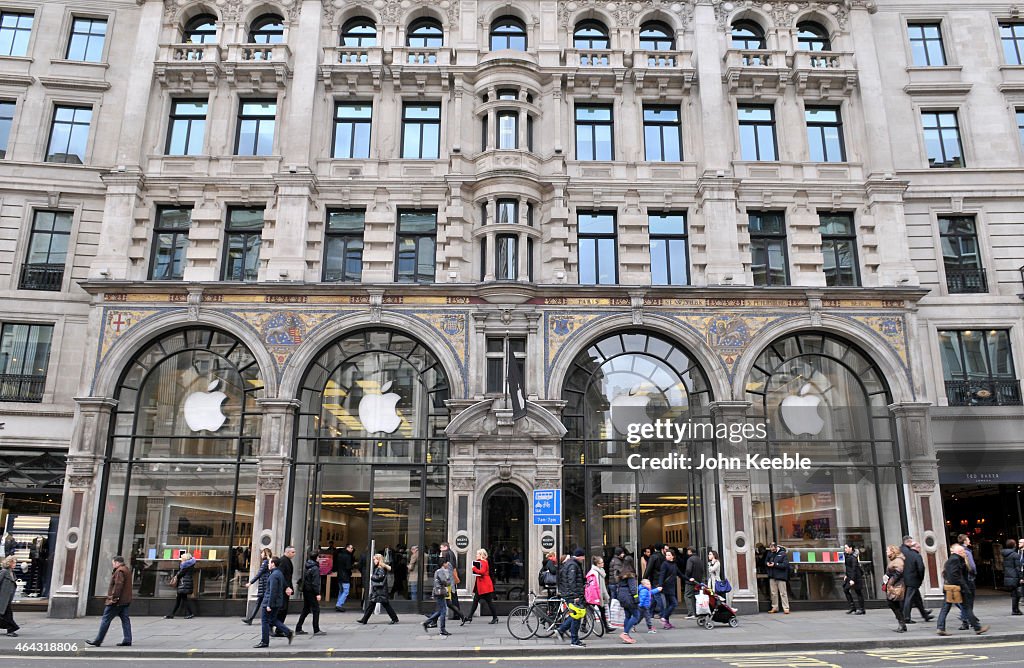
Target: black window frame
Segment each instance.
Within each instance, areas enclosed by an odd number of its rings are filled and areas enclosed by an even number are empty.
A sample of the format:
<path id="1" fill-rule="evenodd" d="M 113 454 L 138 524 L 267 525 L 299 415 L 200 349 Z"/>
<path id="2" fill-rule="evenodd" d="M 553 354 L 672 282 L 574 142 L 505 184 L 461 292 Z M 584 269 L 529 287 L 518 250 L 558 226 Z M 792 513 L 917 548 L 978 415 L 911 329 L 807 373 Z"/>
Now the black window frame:
<path id="1" fill-rule="evenodd" d="M 966 166 L 962 137 L 959 125 L 959 114 L 957 110 L 940 110 L 921 110 L 921 118 L 925 148 L 925 153 L 929 168 L 938 169 L 951 169 L 962 168 Z M 943 136 L 945 130 L 955 129 L 958 154 L 957 158 L 951 160 L 947 158 L 946 142 Z M 937 162 L 928 152 L 929 139 L 928 138 L 929 132 L 937 132 L 938 140 L 938 145 L 942 153 L 943 161 Z M 943 124 L 943 117 L 951 117 L 953 121 L 952 126 Z M 934 117 L 935 126 L 929 125 L 929 117 Z"/>
<path id="2" fill-rule="evenodd" d="M 347 20 L 343 25 L 339 37 L 339 46 L 345 47 L 364 48 L 377 47 L 378 33 L 375 22 L 370 18 L 366 16 L 358 16 Z M 373 32 L 372 39 L 368 32 L 360 31 L 357 29 L 367 27 L 372 28 Z M 372 40 L 372 43 L 364 43 L 365 40 Z"/>
<path id="3" fill-rule="evenodd" d="M 943 352 L 943 344 L 939 342 L 939 355 L 942 362 L 944 383 L 948 406 L 973 406 L 977 405 L 1000 406 L 1022 406 L 1022 398 L 1017 371 L 1013 358 L 1011 328 L 987 328 L 965 329 L 938 329 L 937 334 L 940 340 L 945 336 L 950 339 L 958 351 L 958 360 L 961 367 L 961 373 L 954 373 L 947 366 L 947 357 Z M 967 349 L 964 344 L 964 336 L 981 335 L 982 340 L 978 348 L 984 352 L 985 374 L 967 373 Z M 992 358 L 992 346 L 989 342 L 989 337 L 998 333 L 1003 336 L 1007 347 L 1006 360 L 1011 368 L 1008 374 L 995 374 Z"/>
<path id="4" fill-rule="evenodd" d="M 619 285 L 618 243 L 617 236 L 617 212 L 612 210 L 601 210 L 591 211 L 577 211 L 577 276 L 579 285 Z M 601 245 L 600 240 L 612 240 L 613 258 L 612 262 L 613 268 L 613 282 L 601 282 Z M 593 256 L 594 282 L 583 282 L 583 240 L 594 240 Z M 609 217 L 611 222 L 611 232 L 583 232 L 581 219 L 586 216 L 592 218 Z"/>
<path id="5" fill-rule="evenodd" d="M 982 246 L 978 228 L 978 221 L 974 215 L 954 214 L 939 214 L 937 218 L 939 237 L 939 249 L 941 254 L 947 292 L 949 294 L 988 294 L 987 275 L 981 250 Z M 956 256 L 946 254 L 947 245 L 953 250 L 959 251 Z M 970 231 L 966 230 L 962 227 L 964 223 L 969 223 Z M 971 245 L 974 252 L 962 252 Z M 970 244 L 965 246 L 965 240 L 969 240 Z"/>
<path id="6" fill-rule="evenodd" d="M 916 21 L 907 23 L 907 35 L 911 50 L 911 67 L 940 67 L 948 65 L 948 58 L 945 52 L 941 21 Z M 938 44 L 938 53 L 942 62 L 932 62 L 933 56 L 930 46 Z M 915 44 L 920 46 L 924 56 L 924 63 L 918 62 L 915 56 Z M 927 35 L 929 29 L 935 29 L 936 36 Z"/>
<path id="7" fill-rule="evenodd" d="M 577 161 L 591 161 L 602 162 L 615 160 L 615 136 L 614 113 L 614 104 L 589 104 L 575 104 L 574 109 L 574 131 L 575 153 Z M 598 158 L 596 127 L 609 127 L 609 158 Z M 590 128 L 593 151 L 590 157 L 581 157 L 579 146 L 579 131 L 581 126 Z M 584 118 L 580 120 L 579 115 L 580 110 L 608 110 L 608 119 L 593 120 Z"/>
<path id="8" fill-rule="evenodd" d="M 785 216 L 785 212 L 781 210 L 758 210 L 754 211 L 748 210 L 748 231 L 750 239 L 751 269 L 753 280 L 753 285 L 757 287 L 774 287 L 791 285 L 791 279 L 789 267 L 787 230 Z M 773 281 L 773 269 L 771 265 L 771 247 L 772 243 L 779 243 L 782 253 L 782 270 L 784 276 L 780 284 Z M 763 245 L 766 262 L 765 267 L 765 282 L 759 284 L 757 275 L 754 271 L 754 254 L 756 245 Z M 763 224 L 756 232 L 752 227 L 752 223 L 755 218 L 763 220 L 770 216 L 777 218 L 781 223 L 781 232 L 764 231 Z"/>
<path id="9" fill-rule="evenodd" d="M 1018 65 L 1024 65 L 1024 21 L 1012 20 L 999 20 L 1000 37 L 1000 41 L 1004 57 L 1004 64 L 1013 66 Z M 1012 52 L 1009 50 L 1012 46 L 1013 59 L 1006 57 Z"/>
<path id="10" fill-rule="evenodd" d="M 35 20 L 35 16 L 33 12 L 17 11 L 0 11 L 0 36 L 5 32 L 9 32 L 13 33 L 10 41 L 10 49 L 8 53 L 0 53 L 0 56 L 11 57 L 27 57 L 29 49 L 29 43 L 31 40 L 31 35 Z M 24 45 L 25 49 L 23 53 L 14 53 L 15 47 L 19 33 L 26 33 L 28 34 Z M 10 26 L 3 25 L 7 17 L 15 17 L 14 25 Z M 28 18 L 28 27 L 22 27 L 22 20 Z"/>
<path id="11" fill-rule="evenodd" d="M 807 130 L 809 154 L 809 159 L 814 162 L 841 163 L 848 162 L 845 148 L 845 136 L 843 131 L 842 112 L 841 107 L 837 105 L 806 105 L 805 110 L 805 123 Z M 828 143 L 825 133 L 827 128 L 833 128 L 837 131 L 839 154 L 838 159 L 831 159 Z M 809 112 L 820 112 L 822 111 L 835 112 L 835 121 L 826 121 L 812 120 L 809 116 Z M 824 160 L 816 161 L 813 154 L 812 130 L 816 130 L 816 134 L 819 142 Z"/>
<path id="12" fill-rule="evenodd" d="M 813 21 L 802 21 L 797 24 L 797 46 L 798 50 L 811 52 L 828 52 L 832 51 L 831 41 L 828 30 L 824 26 L 817 22 Z"/>
<path id="13" fill-rule="evenodd" d="M 4 99 L 0 99 L 0 159 L 6 158 L 10 136 L 10 132 L 13 127 L 14 117 L 17 110 L 17 104 L 16 100 Z M 6 114 L 8 107 L 10 111 L 9 115 Z"/>
<path id="14" fill-rule="evenodd" d="M 410 23 L 406 33 L 406 47 L 423 49 L 430 48 L 440 48 L 444 46 L 444 28 L 440 21 L 432 17 L 421 17 Z M 414 44 L 413 41 L 419 41 L 423 43 Z"/>
<path id="15" fill-rule="evenodd" d="M 831 255 L 835 269 L 835 278 L 830 281 L 830 277 L 827 267 L 827 263 L 823 262 L 823 269 L 826 279 L 826 287 L 860 287 L 861 281 L 858 247 L 855 218 L 853 212 L 843 211 L 819 211 L 819 230 L 821 238 L 821 251 L 824 258 Z M 848 232 L 840 233 L 826 232 L 825 218 L 844 219 L 848 224 Z M 849 266 L 843 266 L 840 260 L 842 256 L 836 242 L 846 242 L 849 246 Z M 843 282 L 844 270 L 852 274 L 849 282 Z"/>
<path id="16" fill-rule="evenodd" d="M 328 208 L 325 215 L 324 234 L 324 246 L 321 277 L 322 282 L 341 283 L 361 282 L 362 278 L 365 226 L 365 210 L 359 209 L 342 209 Z M 361 226 L 357 234 L 352 227 L 341 230 L 331 228 L 332 217 L 359 217 Z M 329 261 L 332 242 L 341 245 L 341 253 L 337 255 L 341 261 L 341 266 L 337 268 L 333 274 Z M 348 263 L 356 260 L 358 264 L 358 272 L 349 272 Z M 358 243 L 358 260 L 350 256 L 350 252 Z"/>
<path id="17" fill-rule="evenodd" d="M 675 50 L 675 37 L 673 29 L 665 23 L 660 21 L 653 20 L 644 22 L 640 27 L 639 40 L 639 46 L 640 50 L 649 51 L 671 51 Z M 654 34 L 656 30 L 660 35 Z"/>
<path id="18" fill-rule="evenodd" d="M 510 15 L 504 15 L 494 20 L 491 24 L 488 36 L 489 47 L 490 51 L 508 50 L 524 52 L 528 49 L 528 37 L 526 25 L 520 18 Z M 522 39 L 522 48 L 512 46 L 513 40 Z M 495 39 L 504 40 L 505 46 L 495 47 Z"/>
<path id="19" fill-rule="evenodd" d="M 1024 107 L 1018 107 L 1014 109 L 1019 138 L 1022 148 L 1024 148 Z"/>
<path id="20" fill-rule="evenodd" d="M 94 111 L 92 107 L 85 105 L 59 104 L 54 106 L 54 111 L 50 126 L 50 130 L 44 162 L 64 164 L 85 164 L 92 118 Z M 52 151 L 55 132 L 58 123 L 70 126 L 68 134 L 68 143 L 65 148 L 70 149 L 72 142 L 72 138 L 75 128 L 86 127 L 85 143 L 82 155 L 63 152 L 64 160 L 50 159 L 59 154 Z M 73 112 L 71 121 L 58 121 L 58 116 L 62 110 L 69 110 Z M 83 123 L 77 120 L 77 114 L 81 111 L 89 111 L 89 120 Z M 78 157 L 78 162 L 67 159 L 72 156 Z"/>
<path id="21" fill-rule="evenodd" d="M 11 321 L 1 321 L 0 326 L 0 351 L 9 327 L 26 327 L 25 335 L 22 339 L 14 338 L 14 346 L 20 345 L 20 353 L 14 353 L 20 356 L 22 364 L 21 373 L 10 373 L 10 363 L 17 358 L 7 359 L 0 353 L 0 402 L 40 403 L 43 397 L 47 375 L 49 370 L 49 359 L 53 351 L 53 342 L 54 324 L 50 323 Z M 50 329 L 46 347 L 45 366 L 41 373 L 25 373 L 24 365 L 28 363 L 28 347 L 33 329 L 40 330 L 44 328 Z"/>
<path id="22" fill-rule="evenodd" d="M 440 101 L 435 102 L 403 102 L 402 109 L 401 154 L 401 159 L 432 160 L 440 159 L 442 105 Z M 437 128 L 437 140 L 436 155 L 424 157 L 424 147 L 422 127 L 435 124 Z M 418 156 L 405 155 L 406 141 L 406 135 L 411 125 L 416 125 L 419 129 Z M 415 118 L 407 117 L 408 110 L 415 107 L 422 108 L 433 108 L 437 110 L 437 119 Z"/>
<path id="23" fill-rule="evenodd" d="M 372 132 L 373 106 L 372 102 L 349 101 L 335 100 L 331 147 L 331 158 L 336 160 L 345 159 L 369 159 L 373 138 Z M 349 123 L 352 127 L 347 156 L 337 156 L 339 126 Z M 356 126 L 367 125 L 365 155 L 357 155 L 355 150 L 358 135 Z M 343 108 L 369 108 L 370 114 L 368 118 L 353 116 L 340 118 L 339 114 Z"/>
<path id="24" fill-rule="evenodd" d="M 278 102 L 276 98 L 240 98 L 236 118 L 235 156 L 248 157 L 264 157 L 273 155 L 274 143 L 276 138 Z M 252 153 L 240 153 L 240 144 L 242 136 L 242 126 L 244 121 L 255 121 L 256 125 L 253 135 Z M 270 122 L 272 128 L 270 142 L 270 153 L 258 153 L 257 150 L 260 143 L 261 128 L 265 122 Z M 246 114 L 246 105 L 268 105 L 273 105 L 273 116 L 269 117 L 264 115 L 254 114 Z"/>
<path id="25" fill-rule="evenodd" d="M 394 281 L 398 283 L 431 284 L 436 282 L 437 261 L 436 256 L 437 249 L 438 211 L 434 209 L 409 209 L 399 208 L 397 214 L 394 272 Z M 403 215 L 410 215 L 414 216 L 429 215 L 433 216 L 434 225 L 432 231 L 402 231 Z M 415 269 L 411 274 L 403 273 L 401 269 L 402 255 L 402 243 L 403 239 L 412 239 L 414 250 L 413 256 Z M 428 276 L 420 273 L 418 261 L 421 253 L 421 243 L 428 239 L 433 247 L 433 253 L 431 257 L 431 272 Z"/>
<path id="26" fill-rule="evenodd" d="M 182 31 L 182 38 L 184 43 L 195 44 L 216 44 L 218 40 L 217 23 L 217 18 L 214 14 L 204 13 L 190 19 L 185 25 Z M 210 25 L 214 27 L 211 29 L 206 29 Z M 194 38 L 198 36 L 200 38 L 198 41 Z"/>
<path id="27" fill-rule="evenodd" d="M 67 268 L 68 255 L 72 255 L 71 240 L 74 223 L 74 212 L 58 209 L 35 209 L 32 213 L 32 221 L 29 228 L 28 243 L 18 289 L 27 290 L 58 292 L 62 290 L 64 275 Z M 49 235 L 45 260 L 41 262 L 31 260 L 37 234 L 42 235 Z M 56 261 L 52 257 L 54 236 L 65 236 L 63 259 Z M 54 216 L 49 229 L 39 229 L 40 216 L 45 214 Z M 66 229 L 57 230 L 57 218 L 67 222 Z"/>
<path id="28" fill-rule="evenodd" d="M 205 98 L 172 98 L 165 148 L 165 156 L 179 156 L 202 155 L 204 146 L 200 146 L 198 152 L 194 153 L 188 152 L 188 147 L 191 142 L 194 122 L 203 121 L 202 129 L 203 137 L 200 143 L 205 145 L 205 136 L 206 122 L 209 111 L 209 100 Z M 186 123 L 185 138 L 185 153 L 171 153 L 172 141 L 175 131 L 175 127 L 178 122 Z M 178 105 L 187 104 L 198 104 L 203 103 L 206 109 L 202 116 L 177 112 Z"/>
<path id="29" fill-rule="evenodd" d="M 576 24 L 573 31 L 573 48 L 579 50 L 606 50 L 610 48 L 610 34 L 607 26 L 602 22 L 595 19 L 585 19 Z M 598 35 L 582 35 L 583 32 L 595 31 Z M 601 42 L 604 44 L 595 46 L 595 42 Z"/>
<path id="30" fill-rule="evenodd" d="M 496 281 L 517 281 L 519 278 L 519 257 L 520 252 L 519 235 L 508 233 L 499 233 L 494 236 L 494 276 Z M 503 243 L 510 245 L 512 258 L 511 267 L 511 275 L 506 275 L 504 269 L 508 269 L 508 265 L 503 265 L 499 260 Z"/>
<path id="31" fill-rule="evenodd" d="M 73 16 L 67 47 L 65 51 L 65 59 L 77 62 L 84 62 L 99 63 L 104 61 L 104 53 L 109 24 L 107 18 L 88 16 Z M 94 39 L 98 39 L 100 43 L 99 54 L 95 60 L 87 58 Z M 72 52 L 83 39 L 85 44 L 82 50 L 82 58 L 72 58 Z M 92 32 L 95 25 L 102 25 L 104 30 L 100 33 Z M 88 30 L 84 32 L 80 31 L 80 23 L 88 23 Z"/>
<path id="32" fill-rule="evenodd" d="M 688 223 L 686 211 L 648 211 L 648 227 L 649 245 L 651 257 L 651 286 L 690 286 L 690 273 L 689 269 L 690 253 L 688 241 Z M 682 232 L 652 232 L 652 218 L 668 219 L 669 218 L 680 217 Z M 656 274 L 655 269 L 656 261 L 655 254 L 656 240 L 665 242 L 661 259 L 664 264 L 667 282 L 658 282 L 655 278 Z M 681 258 L 672 254 L 672 241 L 682 241 L 684 251 Z M 674 280 L 679 270 L 683 273 L 682 282 Z"/>
<path id="33" fill-rule="evenodd" d="M 644 104 L 641 109 L 643 127 L 645 160 L 649 162 L 680 162 L 684 160 L 682 137 L 681 110 L 677 105 L 651 104 Z M 678 160 L 669 160 L 665 158 L 666 134 L 666 128 L 674 128 L 676 135 L 674 144 L 678 151 Z M 660 157 L 651 157 L 651 148 L 649 144 L 647 134 L 648 128 L 658 128 L 659 144 L 658 148 Z M 671 111 L 675 114 L 675 119 L 671 121 L 665 121 L 657 119 L 648 119 L 647 115 L 648 111 L 659 113 Z"/>
<path id="34" fill-rule="evenodd" d="M 270 45 L 284 43 L 285 21 L 282 16 L 274 13 L 265 13 L 256 18 L 249 24 L 247 32 L 247 43 L 254 44 Z"/>
<path id="35" fill-rule="evenodd" d="M 253 282 L 258 280 L 259 263 L 262 246 L 262 233 L 265 226 L 265 207 L 237 206 L 229 206 L 227 210 L 222 261 L 221 282 Z M 258 229 L 250 227 L 233 227 L 236 222 L 233 218 L 234 214 L 240 212 L 259 212 L 261 219 L 261 225 Z M 241 239 L 241 277 L 234 277 L 233 273 L 229 276 L 231 254 L 234 249 L 232 243 L 234 239 Z M 252 249 L 248 245 L 248 240 L 254 237 L 260 241 L 255 247 L 256 261 L 251 276 L 246 276 L 246 265 Z"/>
<path id="36" fill-rule="evenodd" d="M 189 244 L 189 233 L 191 226 L 191 214 L 193 210 L 193 206 L 160 205 L 157 209 L 156 217 L 154 221 L 153 236 L 149 270 L 148 274 L 149 280 L 160 281 L 182 281 Z M 176 256 L 179 241 L 184 240 L 184 244 L 181 248 L 180 269 L 180 274 L 174 275 L 173 269 L 168 271 L 169 275 L 157 276 L 156 271 L 160 255 L 159 251 L 163 246 L 160 239 L 164 235 L 170 235 L 170 243 L 166 246 L 173 249 Z M 181 226 L 169 225 L 165 223 L 165 215 L 172 211 L 181 212 L 188 212 L 188 224 Z M 176 262 L 172 260 L 167 266 L 172 268 Z"/>
<path id="37" fill-rule="evenodd" d="M 755 21 L 747 19 L 742 19 L 733 22 L 730 27 L 730 48 L 736 50 L 763 50 L 767 49 L 766 34 L 764 28 Z M 742 34 L 744 31 L 750 35 Z M 752 41 L 755 45 L 751 46 Z"/>
<path id="38" fill-rule="evenodd" d="M 508 340 L 508 352 L 512 354 L 514 361 L 519 367 L 519 374 L 526 392 L 526 381 L 527 338 L 524 336 L 487 336 L 485 344 L 485 381 L 484 390 L 486 395 L 499 395 L 505 393 L 507 380 L 507 367 L 505 351 L 505 341 Z"/>
<path id="39" fill-rule="evenodd" d="M 752 159 L 744 157 L 744 149 L 741 129 L 739 139 L 740 159 L 744 161 L 759 162 L 779 162 L 777 123 L 774 104 L 737 104 L 737 121 L 740 128 L 746 126 L 755 128 L 754 136 L 755 142 L 754 150 L 756 157 Z M 756 129 L 763 127 L 770 127 L 772 139 L 772 156 L 769 160 L 762 157 L 760 132 Z M 768 110 L 771 116 L 767 121 L 759 119 L 753 120 L 744 120 L 741 115 L 744 110 Z"/>

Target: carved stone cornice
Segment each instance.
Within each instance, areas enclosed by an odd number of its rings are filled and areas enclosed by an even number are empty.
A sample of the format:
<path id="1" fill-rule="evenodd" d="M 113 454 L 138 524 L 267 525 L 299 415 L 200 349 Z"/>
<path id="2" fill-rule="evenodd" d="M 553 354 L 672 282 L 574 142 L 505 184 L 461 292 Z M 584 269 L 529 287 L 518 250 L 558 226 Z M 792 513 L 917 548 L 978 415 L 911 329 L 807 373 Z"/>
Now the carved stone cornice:
<path id="1" fill-rule="evenodd" d="M 581 10 L 593 9 L 605 14 L 611 14 L 618 26 L 628 28 L 639 24 L 640 19 L 652 11 L 657 10 L 672 15 L 677 15 L 684 30 L 692 23 L 693 9 L 693 3 L 674 0 L 570 0 L 566 2 L 559 2 L 559 22 L 563 28 L 568 28 L 570 20 Z"/>
<path id="2" fill-rule="evenodd" d="M 713 0 L 718 27 L 724 29 L 730 18 L 745 8 L 755 8 L 770 15 L 773 25 L 764 27 L 765 29 L 778 28 L 794 28 L 798 17 L 810 10 L 816 10 L 833 17 L 841 30 L 846 30 L 851 0 L 827 1 L 810 1 L 806 0 L 771 2 L 755 2 L 751 0 Z"/>
<path id="3" fill-rule="evenodd" d="M 414 7 L 427 5 L 444 13 L 447 18 L 448 25 L 453 26 L 457 24 L 459 17 L 459 0 L 322 0 L 324 20 L 326 24 L 332 23 L 339 9 L 343 7 L 367 7 L 369 13 L 379 16 L 384 24 L 398 24 L 406 12 Z"/>

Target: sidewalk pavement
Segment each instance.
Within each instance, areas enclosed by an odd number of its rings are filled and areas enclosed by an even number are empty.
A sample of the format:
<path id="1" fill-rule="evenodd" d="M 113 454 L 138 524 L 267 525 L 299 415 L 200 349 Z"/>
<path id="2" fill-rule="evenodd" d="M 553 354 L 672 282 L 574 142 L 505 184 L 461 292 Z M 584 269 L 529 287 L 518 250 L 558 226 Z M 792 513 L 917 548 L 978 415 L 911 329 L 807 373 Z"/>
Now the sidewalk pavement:
<path id="1" fill-rule="evenodd" d="M 99 622 L 98 616 L 68 620 L 47 618 L 44 613 L 23 613 L 16 616 L 21 628 L 18 639 L 0 636 L 0 656 L 25 655 L 14 648 L 19 643 L 78 643 L 72 653 L 83 656 L 206 657 L 234 658 L 267 656 L 322 657 L 339 656 L 394 657 L 442 655 L 452 657 L 513 655 L 525 651 L 564 654 L 571 648 L 556 637 L 521 641 L 512 638 L 502 617 L 499 625 L 489 625 L 487 616 L 476 618 L 471 625 L 460 627 L 458 621 L 447 624 L 451 637 L 440 637 L 435 628 L 424 634 L 421 615 L 405 614 L 398 625 L 388 625 L 387 615 L 373 615 L 367 627 L 356 623 L 356 612 L 338 613 L 328 608 L 321 616 L 321 627 L 327 635 L 313 637 L 308 619 L 303 628 L 311 634 L 296 637 L 290 646 L 284 638 L 271 638 L 270 649 L 254 649 L 260 634 L 259 619 L 250 627 L 234 617 L 202 617 L 167 620 L 157 617 L 132 618 L 134 642 L 131 648 L 115 646 L 121 639 L 120 621 L 115 618 L 101 649 L 85 645 L 84 640 L 94 638 Z M 609 653 L 659 653 L 684 651 L 690 653 L 807 652 L 817 650 L 847 650 L 990 642 L 1024 641 L 1024 617 L 1010 617 L 1008 597 L 981 598 L 975 610 L 983 624 L 991 625 L 991 632 L 979 637 L 972 631 L 959 631 L 958 609 L 951 611 L 947 626 L 953 637 L 937 637 L 935 623 L 917 622 L 904 634 L 895 634 L 896 621 L 888 609 L 869 609 L 864 616 L 848 615 L 842 610 L 742 616 L 738 628 L 719 625 L 708 631 L 683 615 L 673 618 L 676 629 L 662 630 L 656 624 L 657 634 L 646 634 L 646 627 L 634 631 L 635 645 L 624 645 L 616 634 L 588 638 L 586 651 Z M 293 629 L 298 614 L 292 613 L 286 622 Z"/>

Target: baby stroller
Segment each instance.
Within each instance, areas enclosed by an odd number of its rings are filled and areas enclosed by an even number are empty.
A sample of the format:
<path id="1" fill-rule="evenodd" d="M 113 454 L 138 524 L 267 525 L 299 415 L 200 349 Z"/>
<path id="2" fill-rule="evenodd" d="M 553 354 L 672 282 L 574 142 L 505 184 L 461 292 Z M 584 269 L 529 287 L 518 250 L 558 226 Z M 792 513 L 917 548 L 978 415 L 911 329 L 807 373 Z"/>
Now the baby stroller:
<path id="1" fill-rule="evenodd" d="M 695 583 L 694 588 L 697 596 L 706 595 L 708 599 L 706 608 L 701 605 L 698 598 L 696 606 L 696 618 L 698 625 L 710 630 L 714 628 L 715 623 L 727 624 L 735 629 L 739 624 L 736 610 L 727 605 L 725 598 L 717 594 L 704 583 Z"/>

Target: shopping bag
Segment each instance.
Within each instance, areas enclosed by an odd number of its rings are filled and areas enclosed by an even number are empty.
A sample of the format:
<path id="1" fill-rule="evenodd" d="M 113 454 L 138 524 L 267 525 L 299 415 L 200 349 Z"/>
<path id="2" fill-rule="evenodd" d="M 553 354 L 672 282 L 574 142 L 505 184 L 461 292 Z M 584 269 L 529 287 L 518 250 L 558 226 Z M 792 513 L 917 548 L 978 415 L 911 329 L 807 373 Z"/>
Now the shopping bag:
<path id="1" fill-rule="evenodd" d="M 382 604 L 378 602 L 375 607 L 374 614 L 379 615 L 383 614 L 384 610 Z"/>
<path id="2" fill-rule="evenodd" d="M 608 619 L 609 624 L 616 626 L 623 626 L 625 619 L 624 609 L 618 599 L 612 599 L 609 606 Z"/>
<path id="3" fill-rule="evenodd" d="M 708 595 L 703 593 L 699 593 L 695 595 L 696 615 L 711 615 L 710 604 L 710 599 Z"/>

